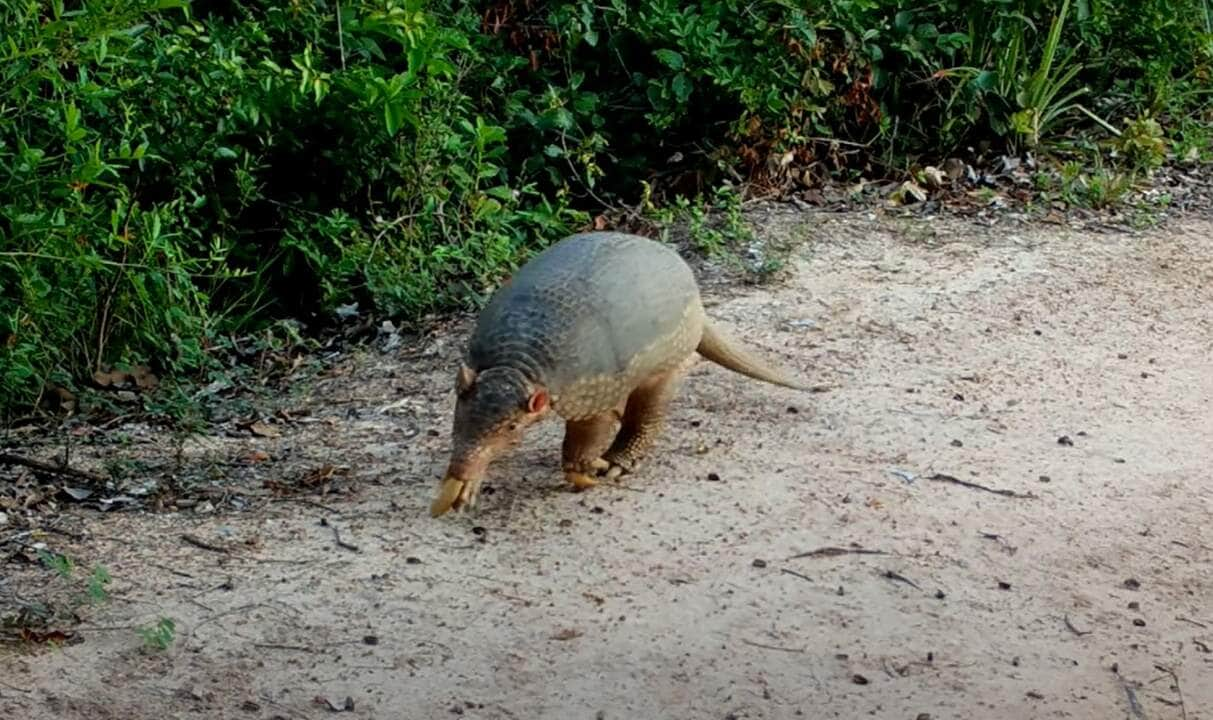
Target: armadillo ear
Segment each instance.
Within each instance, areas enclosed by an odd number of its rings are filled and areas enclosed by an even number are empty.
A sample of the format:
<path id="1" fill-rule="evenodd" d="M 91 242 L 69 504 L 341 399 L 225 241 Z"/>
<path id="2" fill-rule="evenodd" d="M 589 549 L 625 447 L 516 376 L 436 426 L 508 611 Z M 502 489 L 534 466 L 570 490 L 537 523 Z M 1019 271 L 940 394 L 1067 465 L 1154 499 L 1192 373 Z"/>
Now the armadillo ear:
<path id="1" fill-rule="evenodd" d="M 470 389 L 476 380 L 476 372 L 465 364 L 461 364 L 456 379 L 456 390 L 459 395 L 462 395 Z"/>
<path id="2" fill-rule="evenodd" d="M 547 409 L 549 404 L 549 396 L 547 391 L 542 388 L 537 388 L 531 393 L 527 403 L 527 412 L 533 414 L 539 413 Z"/>

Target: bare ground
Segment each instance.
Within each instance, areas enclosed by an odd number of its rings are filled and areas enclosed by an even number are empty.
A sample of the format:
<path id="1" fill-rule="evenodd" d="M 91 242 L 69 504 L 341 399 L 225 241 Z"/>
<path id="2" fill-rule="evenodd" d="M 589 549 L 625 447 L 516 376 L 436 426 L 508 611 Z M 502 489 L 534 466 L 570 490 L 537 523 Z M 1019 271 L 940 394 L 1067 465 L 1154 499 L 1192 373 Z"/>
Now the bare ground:
<path id="1" fill-rule="evenodd" d="M 351 718 L 1052 718 L 1213 720 L 1213 488 L 1213 221 L 1193 216 L 1141 233 L 1083 232 L 1060 226 L 882 219 L 767 208 L 751 215 L 760 235 L 801 240 L 787 281 L 773 286 L 712 286 L 710 312 L 767 353 L 832 391 L 810 396 L 761 385 L 706 364 L 697 366 L 672 407 L 671 424 L 650 462 L 620 485 L 575 494 L 562 487 L 556 467 L 559 427 L 548 423 L 514 456 L 496 465 L 491 490 L 472 515 L 428 519 L 427 507 L 445 459 L 452 372 L 463 328 L 387 354 L 362 353 L 284 402 L 296 409 L 279 438 L 218 434 L 188 444 L 189 458 L 212 469 L 215 486 L 240 488 L 214 512 L 78 513 L 78 541 L 47 537 L 73 556 L 105 560 L 114 600 L 87 614 L 77 642 L 49 651 L 0 655 L 0 718 L 328 718 L 352 701 Z M 300 502 L 252 501 L 264 481 L 296 476 L 327 464 L 338 468 L 332 484 L 347 491 Z M 0 584 L 6 602 L 37 593 L 44 573 L 10 564 Z M 148 651 L 134 630 L 163 616 L 176 619 L 177 638 L 166 652 Z M 81 449 L 80 464 L 113 452 L 163 452 L 164 439 L 135 432 L 133 447 Z M 215 552 L 181 540 L 184 532 L 225 551 Z"/>

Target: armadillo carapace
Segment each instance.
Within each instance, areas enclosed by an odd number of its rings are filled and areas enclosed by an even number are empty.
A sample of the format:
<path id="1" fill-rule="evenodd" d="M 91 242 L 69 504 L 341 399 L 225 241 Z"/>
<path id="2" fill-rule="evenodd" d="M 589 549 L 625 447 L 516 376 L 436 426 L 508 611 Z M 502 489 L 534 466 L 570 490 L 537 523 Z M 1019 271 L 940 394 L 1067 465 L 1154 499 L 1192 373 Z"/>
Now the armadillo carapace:
<path id="1" fill-rule="evenodd" d="M 495 293 L 481 313 L 456 379 L 456 400 L 449 467 L 431 507 L 432 517 L 474 504 L 487 467 L 500 452 L 519 443 L 526 429 L 552 411 L 565 421 L 561 466 L 568 482 L 582 490 L 595 484 L 598 477 L 614 478 L 633 469 L 652 444 L 663 423 L 665 406 L 696 353 L 720 365 L 759 380 L 798 389 L 807 389 L 762 362 L 711 324 L 705 315 L 697 283 L 690 267 L 669 247 L 641 236 L 612 232 L 587 232 L 567 237 L 539 253 Z"/>

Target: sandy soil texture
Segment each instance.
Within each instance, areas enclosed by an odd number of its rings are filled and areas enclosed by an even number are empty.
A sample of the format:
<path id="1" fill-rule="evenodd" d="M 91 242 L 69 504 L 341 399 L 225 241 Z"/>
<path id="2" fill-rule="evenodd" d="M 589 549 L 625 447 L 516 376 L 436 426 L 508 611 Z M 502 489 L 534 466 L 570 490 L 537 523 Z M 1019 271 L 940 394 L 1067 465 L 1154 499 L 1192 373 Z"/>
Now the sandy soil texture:
<path id="1" fill-rule="evenodd" d="M 220 433 L 191 442 L 187 451 L 232 493 L 211 512 L 79 514 L 80 539 L 56 547 L 106 562 L 113 600 L 87 615 L 76 642 L 48 652 L 0 655 L 0 717 L 34 720 L 209 718 L 743 719 L 778 718 L 1213 720 L 1213 220 L 1193 216 L 1138 233 L 1090 232 L 1050 225 L 983 225 L 959 219 L 899 220 L 765 208 L 750 216 L 759 235 L 800 239 L 786 280 L 772 285 L 712 285 L 709 311 L 739 337 L 829 392 L 808 395 L 764 385 L 701 362 L 671 406 L 670 425 L 647 464 L 620 484 L 574 494 L 562 485 L 558 469 L 559 425 L 548 423 L 497 466 L 474 513 L 431 520 L 427 508 L 445 461 L 454 365 L 465 327 L 383 354 L 361 354 L 299 395 L 279 438 Z M 337 492 L 305 501 L 249 502 L 274 481 L 328 466 Z M 164 616 L 177 621 L 176 639 L 164 652 L 148 651 L 135 630 Z M 7 602 L 37 593 L 34 571 L 10 564 L 0 587 Z M 156 451 L 164 439 L 136 432 L 129 448 L 81 448 L 76 458 Z"/>

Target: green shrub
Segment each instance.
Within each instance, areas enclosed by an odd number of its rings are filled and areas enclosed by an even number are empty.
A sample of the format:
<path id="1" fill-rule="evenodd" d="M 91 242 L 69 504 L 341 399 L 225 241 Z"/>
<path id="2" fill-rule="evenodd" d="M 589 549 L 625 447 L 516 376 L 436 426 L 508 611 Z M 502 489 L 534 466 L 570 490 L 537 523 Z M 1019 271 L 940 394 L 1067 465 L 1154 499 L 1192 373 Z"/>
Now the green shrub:
<path id="1" fill-rule="evenodd" d="M 409 321 L 436 310 L 475 306 L 511 267 L 562 234 L 581 227 L 607 202 L 714 196 L 722 173 L 780 184 L 785 166 L 817 172 L 872 172 L 986 142 L 996 149 L 1047 149 L 1054 140 L 1082 132 L 1122 135 L 1115 147 L 1133 163 L 1154 167 L 1166 156 L 1207 157 L 1207 103 L 1213 64 L 1213 18 L 1208 1 L 1039 0 L 829 0 L 824 3 L 645 0 L 569 1 L 255 0 L 190 5 L 183 0 L 12 0 L 0 11 L 0 285 L 0 412 L 28 407 L 51 382 L 70 386 L 110 363 L 143 363 L 175 377 L 204 371 L 220 338 L 292 316 L 319 330 L 347 303 Z"/>

